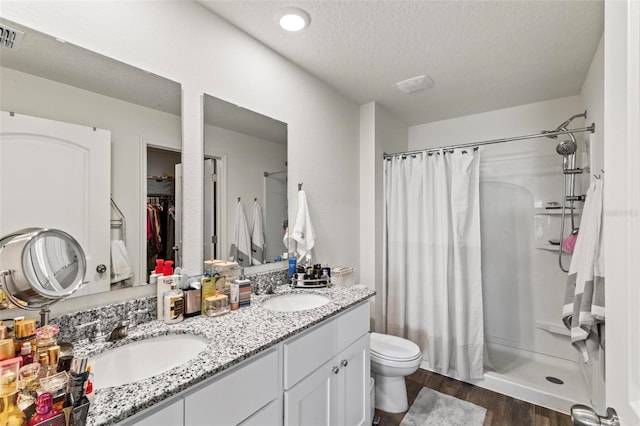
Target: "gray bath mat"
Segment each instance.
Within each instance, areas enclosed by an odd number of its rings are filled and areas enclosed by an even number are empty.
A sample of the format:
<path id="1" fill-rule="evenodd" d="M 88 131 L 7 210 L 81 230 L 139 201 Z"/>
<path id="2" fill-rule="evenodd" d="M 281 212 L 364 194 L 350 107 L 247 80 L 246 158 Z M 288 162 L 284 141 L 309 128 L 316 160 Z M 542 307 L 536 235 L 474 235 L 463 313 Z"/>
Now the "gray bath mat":
<path id="1" fill-rule="evenodd" d="M 486 415 L 486 409 L 469 402 L 458 399 L 441 393 L 425 387 L 420 392 L 399 426 L 482 426 Z"/>

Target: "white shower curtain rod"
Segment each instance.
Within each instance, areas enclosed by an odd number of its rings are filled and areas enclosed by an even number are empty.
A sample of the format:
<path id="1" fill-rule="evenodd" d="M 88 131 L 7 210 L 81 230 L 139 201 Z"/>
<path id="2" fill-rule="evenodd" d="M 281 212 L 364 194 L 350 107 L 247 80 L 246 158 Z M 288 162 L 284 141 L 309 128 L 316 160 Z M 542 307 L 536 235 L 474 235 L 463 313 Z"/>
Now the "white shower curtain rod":
<path id="1" fill-rule="evenodd" d="M 397 155 L 408 155 L 416 153 L 430 152 L 434 152 L 442 150 L 449 150 L 461 148 L 467 148 L 506 142 L 544 137 L 552 137 L 558 135 L 581 132 L 595 132 L 595 122 L 590 126 L 576 129 L 566 130 L 560 130 L 544 132 L 538 134 L 507 138 L 497 139 L 477 142 L 453 145 L 433 148 L 429 148 L 417 150 L 395 153 L 384 153 L 382 158 L 387 159 Z"/>

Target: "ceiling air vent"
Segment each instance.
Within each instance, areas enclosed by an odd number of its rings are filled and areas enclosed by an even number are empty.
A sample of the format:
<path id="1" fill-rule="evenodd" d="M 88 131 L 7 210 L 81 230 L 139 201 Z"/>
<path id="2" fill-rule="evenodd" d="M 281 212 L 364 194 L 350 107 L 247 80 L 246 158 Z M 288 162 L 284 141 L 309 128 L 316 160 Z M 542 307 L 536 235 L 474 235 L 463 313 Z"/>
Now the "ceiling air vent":
<path id="1" fill-rule="evenodd" d="M 12 28 L 0 23 L 0 47 L 13 51 L 17 51 L 23 39 L 24 33 L 18 30 Z"/>

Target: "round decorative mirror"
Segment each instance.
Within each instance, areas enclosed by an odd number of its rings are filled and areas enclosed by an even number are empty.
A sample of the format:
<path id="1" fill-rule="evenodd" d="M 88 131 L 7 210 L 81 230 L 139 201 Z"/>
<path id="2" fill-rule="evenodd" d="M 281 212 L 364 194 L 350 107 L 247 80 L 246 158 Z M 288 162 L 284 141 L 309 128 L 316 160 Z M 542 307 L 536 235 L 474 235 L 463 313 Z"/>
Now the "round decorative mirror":
<path id="1" fill-rule="evenodd" d="M 49 306 L 59 300 L 68 297 L 81 286 L 86 272 L 86 261 L 84 253 L 78 242 L 70 235 L 57 229 L 27 228 L 0 238 L 0 282 L 8 299 L 18 308 L 29 310 L 41 310 L 41 322 L 43 326 L 48 320 Z"/>

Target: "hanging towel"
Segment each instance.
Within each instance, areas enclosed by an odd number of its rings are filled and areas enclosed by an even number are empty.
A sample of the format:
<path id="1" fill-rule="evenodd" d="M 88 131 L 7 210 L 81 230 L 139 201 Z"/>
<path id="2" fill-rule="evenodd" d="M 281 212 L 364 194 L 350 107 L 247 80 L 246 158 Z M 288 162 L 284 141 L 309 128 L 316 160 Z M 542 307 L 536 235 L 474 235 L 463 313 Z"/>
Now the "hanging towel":
<path id="1" fill-rule="evenodd" d="M 602 225 L 603 185 L 602 179 L 594 179 L 588 190 L 581 220 L 580 228 L 569 270 L 564 305 L 562 311 L 562 318 L 564 323 L 571 332 L 571 340 L 574 347 L 582 354 L 584 362 L 589 361 L 589 354 L 596 350 L 599 344 L 604 345 L 603 331 L 605 318 L 604 289 L 604 253 Z"/>
<path id="2" fill-rule="evenodd" d="M 259 265 L 264 263 L 264 246 L 265 244 L 263 222 L 263 215 L 262 208 L 258 201 L 254 199 L 253 220 L 251 238 L 251 243 L 252 265 Z"/>
<path id="3" fill-rule="evenodd" d="M 308 254 L 309 256 L 315 243 L 315 234 L 311 220 L 305 191 L 300 189 L 298 192 L 298 208 L 295 220 L 295 224 L 289 238 L 293 240 L 294 249 L 298 254 L 298 261 L 301 262 Z"/>
<path id="4" fill-rule="evenodd" d="M 130 263 L 125 243 L 121 240 L 113 240 L 111 243 L 111 284 L 116 283 L 127 279 L 133 277 L 133 270 Z"/>
<path id="5" fill-rule="evenodd" d="M 248 227 L 243 204 L 239 201 L 237 205 L 236 225 L 235 232 L 230 252 L 230 260 L 235 261 L 241 266 L 245 267 L 251 265 L 251 239 Z"/>

